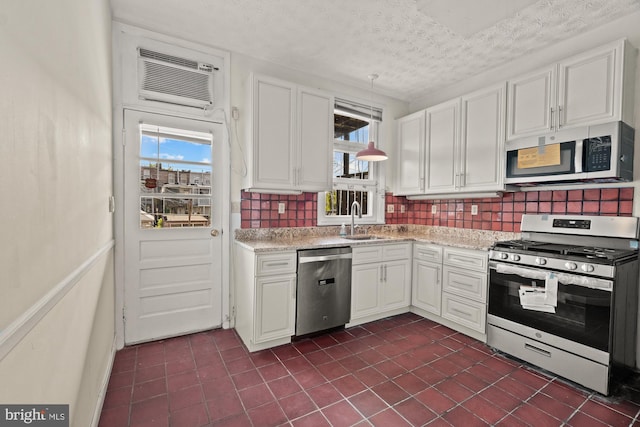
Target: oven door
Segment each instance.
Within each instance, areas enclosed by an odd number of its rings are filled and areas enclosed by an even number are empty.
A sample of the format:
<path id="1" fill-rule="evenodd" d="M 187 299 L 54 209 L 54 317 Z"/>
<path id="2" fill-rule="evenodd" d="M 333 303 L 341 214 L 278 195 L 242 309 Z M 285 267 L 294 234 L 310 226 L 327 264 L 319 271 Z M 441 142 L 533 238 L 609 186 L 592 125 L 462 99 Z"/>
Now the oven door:
<path id="1" fill-rule="evenodd" d="M 613 281 L 535 268 L 530 268 L 495 262 L 490 262 L 490 276 L 488 314 L 507 320 L 609 353 L 610 342 L 611 312 Z M 558 279 L 555 313 L 526 308 L 522 306 L 519 293 L 521 287 L 545 289 L 547 273 L 553 273 Z"/>

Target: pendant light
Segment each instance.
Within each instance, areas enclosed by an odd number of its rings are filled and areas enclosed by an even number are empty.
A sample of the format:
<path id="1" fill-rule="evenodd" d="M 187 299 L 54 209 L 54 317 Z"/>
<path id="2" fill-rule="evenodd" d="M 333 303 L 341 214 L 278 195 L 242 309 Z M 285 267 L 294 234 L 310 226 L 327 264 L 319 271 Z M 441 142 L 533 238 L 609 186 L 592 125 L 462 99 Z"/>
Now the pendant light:
<path id="1" fill-rule="evenodd" d="M 357 160 L 368 161 L 382 161 L 389 159 L 385 152 L 379 149 L 375 148 L 373 140 L 370 140 L 366 149 L 357 152 L 356 157 Z M 370 113 L 371 121 L 369 127 L 369 134 L 371 134 L 371 131 L 373 119 L 372 105 L 373 97 L 373 81 L 378 78 L 378 74 L 371 74 L 367 77 L 371 80 L 371 98 L 370 107 L 371 115 Z"/>

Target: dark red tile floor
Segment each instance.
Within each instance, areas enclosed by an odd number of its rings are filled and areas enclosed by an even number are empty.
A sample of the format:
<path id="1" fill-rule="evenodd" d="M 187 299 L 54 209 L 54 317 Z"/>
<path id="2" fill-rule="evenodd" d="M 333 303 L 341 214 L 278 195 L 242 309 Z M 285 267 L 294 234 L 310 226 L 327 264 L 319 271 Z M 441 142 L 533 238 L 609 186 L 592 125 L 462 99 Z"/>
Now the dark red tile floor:
<path id="1" fill-rule="evenodd" d="M 101 416 L 100 427 L 139 426 L 313 426 L 466 426 L 619 426 L 640 425 L 640 406 L 623 398 L 607 398 L 571 385 L 492 352 L 486 345 L 438 324 L 411 314 L 406 314 L 255 353 L 248 352 L 234 330 L 215 330 L 126 348 L 117 352 Z"/>

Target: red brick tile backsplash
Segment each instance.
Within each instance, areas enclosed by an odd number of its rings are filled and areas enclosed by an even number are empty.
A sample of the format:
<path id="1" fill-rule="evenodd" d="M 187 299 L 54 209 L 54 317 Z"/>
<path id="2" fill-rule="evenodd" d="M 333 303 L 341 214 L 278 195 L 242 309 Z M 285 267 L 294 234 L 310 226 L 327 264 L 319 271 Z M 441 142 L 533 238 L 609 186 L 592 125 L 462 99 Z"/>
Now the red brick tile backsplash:
<path id="1" fill-rule="evenodd" d="M 386 205 L 394 204 L 394 213 L 386 213 L 386 224 L 409 224 L 442 226 L 500 231 L 520 232 L 520 221 L 524 213 L 537 214 L 570 214 L 632 216 L 634 189 L 630 188 L 616 188 L 573 190 L 550 190 L 509 193 L 505 193 L 502 198 L 491 198 L 455 200 L 446 199 L 438 200 L 412 201 L 400 196 L 386 195 Z M 472 205 L 477 205 L 477 215 L 471 215 Z M 432 208 L 435 204 L 437 213 L 432 213 Z M 404 213 L 401 211 L 404 204 Z"/>
<path id="2" fill-rule="evenodd" d="M 409 200 L 402 196 L 386 195 L 386 205 L 394 204 L 394 212 L 385 214 L 386 224 L 408 224 L 442 226 L 499 231 L 520 231 L 520 223 L 523 213 L 540 214 L 572 214 L 632 216 L 634 189 L 630 187 L 576 190 L 548 190 L 510 193 L 506 193 L 500 198 L 460 199 L 449 199 L 418 201 Z M 300 195 L 278 195 L 243 192 L 241 194 L 241 228 L 306 227 L 317 226 L 317 193 L 304 193 Z M 285 211 L 282 215 L 278 213 L 278 203 L 285 203 Z M 473 204 L 477 206 L 477 216 L 471 213 Z M 432 208 L 435 204 L 437 213 L 432 214 Z"/>
<path id="3" fill-rule="evenodd" d="M 317 193 L 304 193 L 300 195 L 285 195 L 263 194 L 242 191 L 241 196 L 241 228 L 265 228 L 288 227 L 312 227 L 317 225 Z M 284 203 L 285 211 L 283 214 L 278 213 L 278 207 L 279 203 Z"/>

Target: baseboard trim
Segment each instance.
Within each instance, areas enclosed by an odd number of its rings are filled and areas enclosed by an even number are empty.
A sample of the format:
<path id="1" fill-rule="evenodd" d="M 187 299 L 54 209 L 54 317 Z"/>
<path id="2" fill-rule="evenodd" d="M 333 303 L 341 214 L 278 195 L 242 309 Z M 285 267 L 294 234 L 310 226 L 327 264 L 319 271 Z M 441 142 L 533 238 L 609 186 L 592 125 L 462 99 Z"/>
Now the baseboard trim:
<path id="1" fill-rule="evenodd" d="M 0 332 L 0 361 L 4 359 L 13 349 L 49 312 L 80 280 L 93 266 L 98 260 L 114 247 L 114 240 L 111 240 L 96 252 L 80 266 L 60 282 L 43 297 L 19 317 Z"/>
<path id="2" fill-rule="evenodd" d="M 108 386 L 115 359 L 115 355 L 117 350 L 117 340 L 114 334 L 110 354 L 110 360 L 101 382 L 101 386 L 97 398 L 96 406 L 94 412 L 91 424 L 91 427 L 98 427 L 101 415 L 101 414 L 106 396 Z"/>

